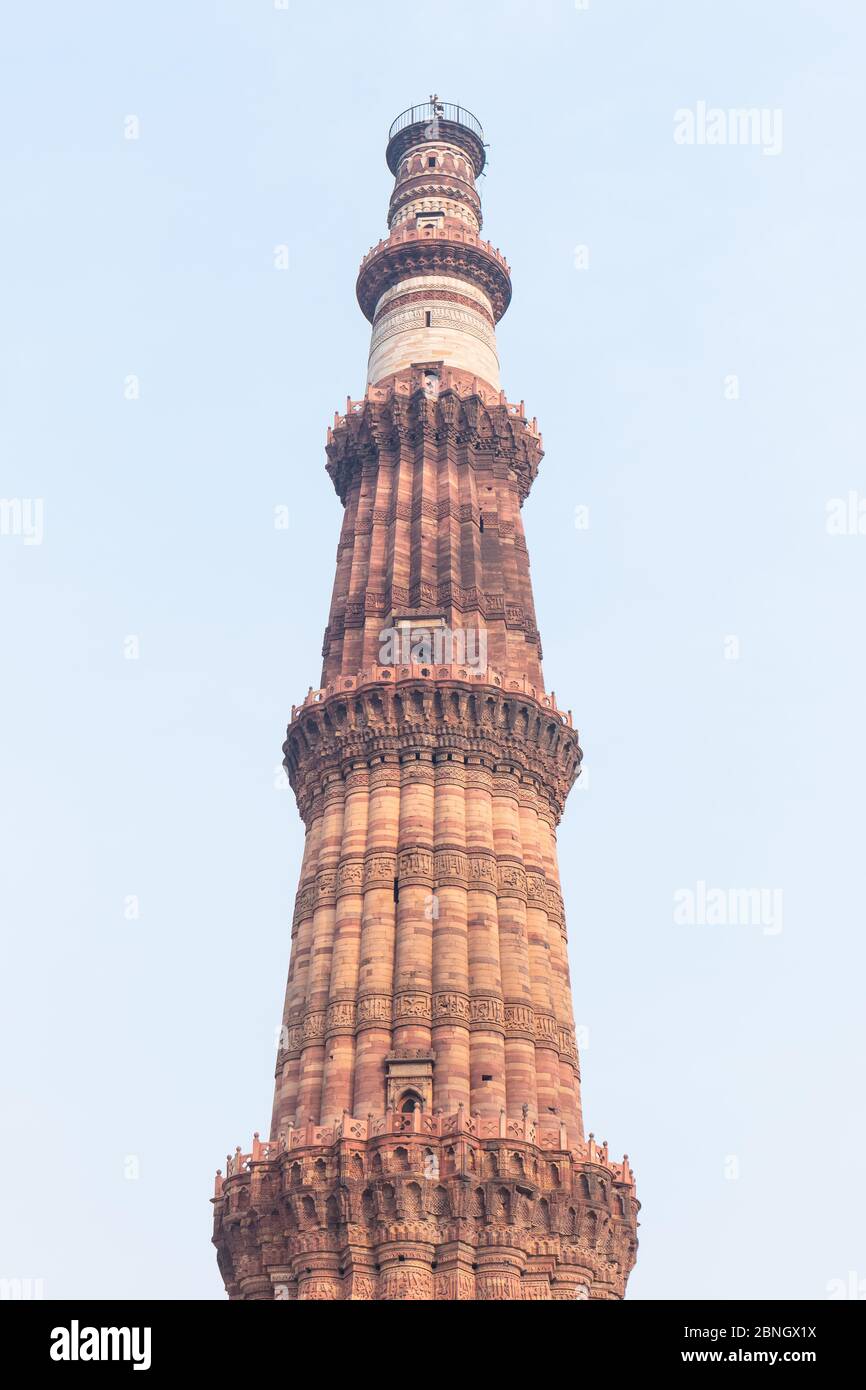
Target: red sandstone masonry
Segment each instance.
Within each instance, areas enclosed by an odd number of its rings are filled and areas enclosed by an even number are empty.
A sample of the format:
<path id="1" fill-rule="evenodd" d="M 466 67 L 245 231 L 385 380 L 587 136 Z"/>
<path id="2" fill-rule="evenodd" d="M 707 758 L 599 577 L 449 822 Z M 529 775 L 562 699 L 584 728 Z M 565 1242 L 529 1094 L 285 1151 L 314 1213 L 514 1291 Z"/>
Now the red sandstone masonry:
<path id="1" fill-rule="evenodd" d="M 525 1300 L 621 1298 L 636 1254 L 638 1202 L 628 1158 L 617 1165 L 583 1128 L 565 922 L 556 853 L 556 827 L 582 759 L 577 732 L 544 684 L 521 509 L 537 473 L 542 450 L 537 424 L 490 382 L 448 360 L 412 363 L 369 385 L 328 431 L 328 470 L 345 509 L 323 654 L 322 685 L 291 711 L 284 761 L 307 831 L 296 904 L 269 1140 L 230 1157 L 216 1181 L 214 1240 L 228 1295 L 237 1299 Z M 396 309 L 411 321 L 429 300 L 458 334 L 490 331 L 511 297 L 505 258 L 478 235 L 481 210 L 474 179 L 484 165 L 484 148 L 467 114 L 444 107 L 416 126 L 397 123 L 387 157 L 396 177 L 389 237 L 365 258 L 357 287 L 362 306 L 377 325 Z M 487 663 L 380 665 L 382 631 L 398 620 L 484 630 Z"/>

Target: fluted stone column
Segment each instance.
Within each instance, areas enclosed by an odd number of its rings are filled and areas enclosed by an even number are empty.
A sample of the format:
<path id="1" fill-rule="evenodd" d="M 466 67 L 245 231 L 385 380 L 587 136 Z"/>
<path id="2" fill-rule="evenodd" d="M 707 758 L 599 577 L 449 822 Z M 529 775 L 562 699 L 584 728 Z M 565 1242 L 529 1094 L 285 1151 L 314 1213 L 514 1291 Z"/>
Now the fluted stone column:
<path id="1" fill-rule="evenodd" d="M 323 802 L 319 796 L 312 814 L 306 836 L 299 888 L 296 900 L 297 925 L 294 934 L 281 1037 L 281 1045 L 286 1057 L 276 1089 L 271 1133 L 274 1138 L 295 1121 L 300 1077 L 303 1022 L 307 993 L 307 981 L 312 944 L 314 915 L 317 896 L 316 879 L 323 822 Z"/>
<path id="2" fill-rule="evenodd" d="M 489 1242 L 479 1247 L 477 1252 L 476 1295 L 479 1300 L 490 1301 L 516 1301 L 522 1298 L 521 1276 L 525 1258 L 518 1245 L 510 1243 L 504 1232 L 500 1235 L 491 1235 Z"/>
<path id="3" fill-rule="evenodd" d="M 535 1066 L 539 1114 L 560 1114 L 559 1032 L 553 986 L 551 955 L 551 935 L 542 890 L 544 873 L 534 789 L 522 786 L 519 791 L 519 827 L 527 887 L 526 919 L 535 1030 Z"/>
<path id="4" fill-rule="evenodd" d="M 313 944 L 308 972 L 297 1108 L 301 1119 L 319 1121 L 325 1049 L 324 1035 L 328 1003 L 331 960 L 336 914 L 336 881 L 341 849 L 344 802 L 343 778 L 331 777 L 324 786 L 324 812 L 316 878 L 317 902 L 312 925 Z"/>
<path id="5" fill-rule="evenodd" d="M 298 1301 L 331 1301 L 343 1299 L 343 1287 L 339 1264 L 339 1257 L 334 1252 L 306 1251 L 296 1262 L 297 1296 Z"/>
<path id="6" fill-rule="evenodd" d="M 395 935 L 395 890 L 400 794 L 400 769 L 395 757 L 384 757 L 371 763 L 368 825 L 359 973 L 353 1113 L 360 1116 L 383 1113 L 385 1106 L 385 1059 L 391 1048 Z"/>
<path id="7" fill-rule="evenodd" d="M 363 886 L 369 800 L 369 769 L 362 763 L 348 772 L 345 784 L 345 804 L 342 843 L 337 878 L 334 944 L 329 985 L 329 1001 L 325 1035 L 325 1057 L 321 1109 L 322 1120 L 338 1119 L 344 1111 L 351 1112 L 354 1095 L 355 1033 L 357 1022 L 357 999 L 364 897 Z"/>
<path id="8" fill-rule="evenodd" d="M 403 759 L 400 771 L 400 795 L 398 843 L 393 1047 L 429 1050 L 431 1042 L 432 944 L 433 846 L 434 799 L 432 759 L 426 751 Z"/>
<path id="9" fill-rule="evenodd" d="M 478 761 L 470 759 L 466 771 L 466 836 L 470 883 L 467 900 L 469 978 L 471 1001 L 470 1066 L 470 1110 L 483 1116 L 497 1117 L 506 1107 L 505 1025 L 498 918 L 496 856 L 493 831 L 492 772 Z"/>
<path id="10" fill-rule="evenodd" d="M 456 764 L 443 755 L 435 763 L 434 833 L 435 873 L 436 877 L 433 920 L 433 1014 L 432 1041 L 435 1054 L 435 1104 L 447 1113 L 454 1113 L 461 1104 L 470 1107 L 470 1009 L 469 986 L 465 774 L 462 763 Z"/>
<path id="11" fill-rule="evenodd" d="M 553 813 L 548 808 L 540 813 L 538 819 L 539 840 L 548 888 L 548 914 L 554 999 L 559 1030 L 559 1102 L 562 1116 L 573 1142 L 579 1141 L 583 1135 L 578 1062 L 578 1057 L 574 1041 L 575 1034 L 565 920 L 561 909 L 562 900 L 558 869 Z"/>
<path id="12" fill-rule="evenodd" d="M 379 1299 L 389 1301 L 433 1301 L 434 1287 L 432 1266 L 435 1254 L 433 1244 L 399 1240 L 383 1243 L 377 1247 L 377 1259 L 380 1267 L 379 1282 Z"/>
<path id="13" fill-rule="evenodd" d="M 517 782 L 512 773 L 499 769 L 494 776 L 493 799 L 493 829 L 497 862 L 499 939 L 505 1009 L 505 1050 L 506 1106 L 509 1117 L 519 1117 L 526 1106 L 531 1117 L 537 1118 L 538 1104 L 535 1064 L 534 1017 L 526 919 L 526 891 L 520 838 Z"/>

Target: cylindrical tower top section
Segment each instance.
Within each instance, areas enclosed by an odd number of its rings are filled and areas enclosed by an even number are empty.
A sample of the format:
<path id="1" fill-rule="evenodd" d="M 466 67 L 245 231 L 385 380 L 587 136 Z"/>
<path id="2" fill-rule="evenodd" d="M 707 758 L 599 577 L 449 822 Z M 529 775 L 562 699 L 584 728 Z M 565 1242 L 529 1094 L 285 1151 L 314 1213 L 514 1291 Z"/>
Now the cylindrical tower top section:
<path id="1" fill-rule="evenodd" d="M 508 306 L 512 289 L 507 263 L 496 247 L 481 239 L 482 209 L 476 182 L 486 163 L 482 126 L 467 109 L 432 96 L 428 102 L 408 108 L 391 125 L 386 158 L 395 180 L 388 210 L 388 234 L 363 260 L 357 283 L 358 302 L 373 326 L 367 383 L 377 385 L 397 372 L 416 364 L 454 366 L 500 390 L 495 325 Z"/>
<path id="2" fill-rule="evenodd" d="M 462 147 L 471 156 L 477 178 L 485 166 L 486 154 L 481 124 L 473 114 L 459 105 L 443 102 L 434 94 L 428 102 L 408 108 L 397 117 L 390 128 L 386 159 L 390 171 L 396 175 L 402 157 L 407 150 L 418 144 L 441 141 Z"/>

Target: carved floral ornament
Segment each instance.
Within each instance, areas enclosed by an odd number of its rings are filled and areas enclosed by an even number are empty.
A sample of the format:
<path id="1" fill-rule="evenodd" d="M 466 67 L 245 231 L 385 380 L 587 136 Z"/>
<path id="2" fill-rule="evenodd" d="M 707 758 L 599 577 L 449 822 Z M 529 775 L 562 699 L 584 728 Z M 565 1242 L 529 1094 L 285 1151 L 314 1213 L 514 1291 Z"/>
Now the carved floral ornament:
<path id="1" fill-rule="evenodd" d="M 429 607 L 447 610 L 456 609 L 463 617 L 478 614 L 488 625 L 502 620 L 508 630 L 523 632 L 527 640 L 538 643 L 539 637 L 534 619 L 517 604 L 506 605 L 502 594 L 473 587 L 464 587 L 447 581 L 437 585 L 419 584 L 416 599 Z M 393 583 L 389 592 L 367 589 L 362 599 L 347 599 L 342 610 L 332 615 L 326 628 L 323 655 L 327 656 L 330 645 L 350 631 L 363 629 L 370 615 L 384 618 L 396 607 L 410 606 L 410 589 Z M 355 537 L 350 544 L 354 549 Z"/>
<path id="2" fill-rule="evenodd" d="M 521 866 L 510 863 L 498 863 L 493 852 L 471 854 L 455 850 L 431 851 L 414 850 L 395 855 L 371 851 L 364 857 L 341 861 L 337 867 L 319 870 L 313 881 L 305 884 L 296 896 L 293 920 L 296 924 L 313 917 L 316 907 L 348 895 L 359 895 L 371 888 L 390 888 L 396 877 L 401 884 L 419 883 L 431 887 L 452 884 L 468 889 L 483 887 L 503 898 L 516 897 L 545 912 L 550 919 L 564 925 L 564 906 L 559 888 L 540 873 L 527 873 Z"/>
<path id="3" fill-rule="evenodd" d="M 577 1064 L 578 1052 L 573 1028 L 560 1022 L 552 1015 L 537 1011 L 528 1005 L 509 1003 L 497 995 L 470 996 L 455 992 L 432 993 L 417 990 L 397 992 L 393 995 L 367 995 L 357 1001 L 339 1000 L 329 1005 L 327 1010 L 310 1009 L 298 1020 L 289 1020 L 281 1035 L 280 1059 L 284 1060 L 299 1056 L 302 1049 L 327 1037 L 352 1034 L 368 1025 L 388 1025 L 414 1020 L 436 1026 L 437 1022 L 463 1023 L 470 1029 L 494 1030 L 508 1036 L 521 1037 L 557 1051 L 563 1060 Z"/>

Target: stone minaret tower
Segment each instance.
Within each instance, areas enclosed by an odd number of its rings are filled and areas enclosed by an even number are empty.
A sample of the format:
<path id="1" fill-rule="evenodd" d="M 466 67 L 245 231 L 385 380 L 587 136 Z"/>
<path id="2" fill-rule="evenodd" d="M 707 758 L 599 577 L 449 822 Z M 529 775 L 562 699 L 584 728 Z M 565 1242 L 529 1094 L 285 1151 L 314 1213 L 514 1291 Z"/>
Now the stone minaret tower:
<path id="1" fill-rule="evenodd" d="M 622 1297 L 635 1256 L 638 1203 L 631 1169 L 584 1132 L 555 831 L 581 759 L 577 730 L 545 688 L 521 512 L 543 453 L 538 428 L 501 390 L 495 328 L 512 296 L 508 263 L 482 235 L 478 177 L 486 164 L 482 130 L 472 114 L 437 99 L 406 111 L 391 127 L 386 159 L 395 181 L 388 214 L 389 235 L 362 260 L 356 294 L 372 329 L 366 389 L 328 431 L 327 468 L 344 508 L 320 687 L 293 709 L 283 752 L 306 830 L 269 1140 L 236 1152 L 216 1181 L 214 1241 L 228 1294 L 237 1299 L 606 1299 Z"/>

